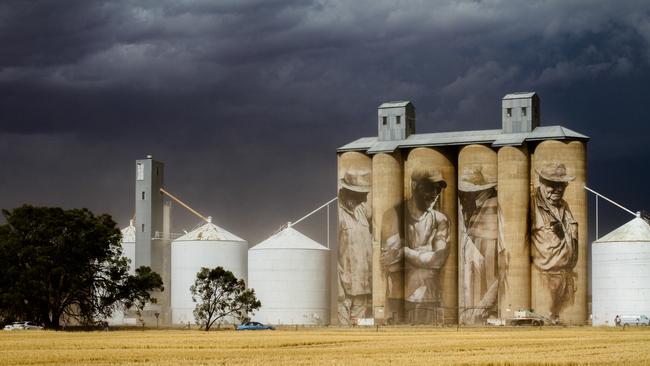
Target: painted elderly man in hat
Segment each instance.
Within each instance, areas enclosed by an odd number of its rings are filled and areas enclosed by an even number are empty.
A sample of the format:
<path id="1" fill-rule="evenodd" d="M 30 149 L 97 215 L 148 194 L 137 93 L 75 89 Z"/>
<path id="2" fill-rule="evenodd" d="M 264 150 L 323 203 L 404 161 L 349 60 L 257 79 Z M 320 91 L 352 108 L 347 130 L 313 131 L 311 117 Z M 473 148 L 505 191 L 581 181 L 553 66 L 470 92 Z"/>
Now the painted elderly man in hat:
<path id="1" fill-rule="evenodd" d="M 535 193 L 535 211 L 531 235 L 533 246 L 533 263 L 540 271 L 545 285 L 549 291 L 551 300 L 550 309 L 551 317 L 554 321 L 558 321 L 562 309 L 567 305 L 573 303 L 575 291 L 574 274 L 573 270 L 578 260 L 578 224 L 572 214 L 568 204 L 563 198 L 567 186 L 575 177 L 568 175 L 564 164 L 556 162 L 550 162 L 535 170 L 539 177 L 539 185 Z"/>
<path id="2" fill-rule="evenodd" d="M 437 169 L 430 167 L 418 167 L 412 171 L 411 180 L 412 197 L 406 202 L 405 227 L 404 266 L 405 266 L 404 281 L 405 313 L 408 321 L 413 324 L 433 324 L 436 310 L 442 306 L 442 291 L 440 279 L 440 270 L 444 265 L 448 256 L 448 244 L 450 233 L 449 221 L 447 215 L 439 210 L 440 197 L 443 190 L 447 185 L 442 175 Z"/>
<path id="3" fill-rule="evenodd" d="M 496 315 L 497 296 L 499 287 L 498 262 L 498 204 L 496 188 L 496 179 L 486 179 L 480 166 L 465 168 L 460 177 L 458 186 L 460 211 L 459 216 L 459 247 L 461 292 L 460 301 L 460 321 L 465 324 L 481 324 L 491 315 Z"/>
<path id="4" fill-rule="evenodd" d="M 339 280 L 338 311 L 339 323 L 343 325 L 353 324 L 355 320 L 369 317 L 372 306 L 372 261 L 371 212 L 367 202 L 371 186 L 371 175 L 369 171 L 351 169 L 346 172 L 339 183 L 339 200 L 338 216 L 339 220 L 338 235 L 338 276 Z"/>

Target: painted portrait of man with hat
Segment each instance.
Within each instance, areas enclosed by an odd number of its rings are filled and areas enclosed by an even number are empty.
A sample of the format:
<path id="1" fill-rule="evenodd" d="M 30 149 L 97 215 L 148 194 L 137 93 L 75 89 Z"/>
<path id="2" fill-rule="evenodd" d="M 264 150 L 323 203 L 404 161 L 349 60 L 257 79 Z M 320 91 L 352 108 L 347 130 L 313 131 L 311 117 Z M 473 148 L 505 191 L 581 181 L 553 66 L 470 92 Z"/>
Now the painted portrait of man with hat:
<path id="1" fill-rule="evenodd" d="M 559 320 L 561 310 L 568 305 L 573 303 L 576 289 L 574 268 L 578 259 L 578 223 L 574 218 L 569 206 L 563 197 L 568 184 L 576 178 L 568 174 L 567 170 L 564 164 L 554 161 L 542 164 L 535 170 L 539 178 L 539 185 L 535 192 L 535 198 L 533 222 L 531 233 L 533 264 L 541 273 L 543 281 L 550 294 L 550 316 L 555 321 Z"/>
<path id="2" fill-rule="evenodd" d="M 458 188 L 459 206 L 459 239 L 460 293 L 459 316 L 462 324 L 482 324 L 492 315 L 497 316 L 497 301 L 499 285 L 499 273 L 498 260 L 499 248 L 497 182 L 495 177 L 486 177 L 481 165 L 464 168 L 460 175 Z"/>
<path id="3" fill-rule="evenodd" d="M 339 281 L 338 292 L 338 312 L 339 324 L 346 325 L 352 324 L 355 320 L 371 316 L 372 302 L 372 249 L 371 226 L 371 211 L 368 205 L 368 195 L 371 189 L 371 172 L 367 170 L 348 169 L 339 181 L 338 204 L 338 215 L 339 219 L 338 234 L 338 277 Z"/>
<path id="4" fill-rule="evenodd" d="M 404 265 L 404 308 L 406 316 L 408 322 L 414 324 L 433 324 L 437 311 L 442 305 L 442 293 L 440 271 L 447 259 L 449 251 L 450 226 L 448 216 L 439 210 L 441 195 L 447 184 L 440 171 L 433 167 L 421 166 L 413 169 L 411 176 L 411 196 L 406 202 L 404 226 L 405 230 L 405 244 L 403 249 Z"/>

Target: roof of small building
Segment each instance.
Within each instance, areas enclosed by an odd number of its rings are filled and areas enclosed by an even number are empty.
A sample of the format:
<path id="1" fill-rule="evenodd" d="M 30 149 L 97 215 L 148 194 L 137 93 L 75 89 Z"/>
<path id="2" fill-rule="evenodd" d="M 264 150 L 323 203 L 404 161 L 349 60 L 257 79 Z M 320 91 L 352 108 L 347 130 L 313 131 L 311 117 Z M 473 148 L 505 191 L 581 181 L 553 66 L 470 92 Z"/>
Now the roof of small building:
<path id="1" fill-rule="evenodd" d="M 206 222 L 206 223 L 193 230 L 174 240 L 174 242 L 181 241 L 236 241 L 247 242 L 245 240 L 210 222 Z"/>
<path id="2" fill-rule="evenodd" d="M 386 102 L 381 104 L 378 108 L 380 109 L 385 108 L 404 107 L 411 103 L 410 101 L 392 101 L 390 102 Z"/>
<path id="3" fill-rule="evenodd" d="M 287 227 L 274 235 L 254 246 L 249 250 L 280 249 L 297 249 L 320 250 L 329 250 L 329 249 L 291 227 Z"/>
<path id="4" fill-rule="evenodd" d="M 377 137 L 364 137 L 338 148 L 338 152 L 351 151 L 365 151 L 371 154 L 383 152 L 392 152 L 399 148 L 407 148 L 425 146 L 436 146 L 482 144 L 489 144 L 496 147 L 510 145 L 519 146 L 525 141 L 534 141 L 550 139 L 564 140 L 562 139 L 588 140 L 589 137 L 561 126 L 541 126 L 528 133 L 503 133 L 501 129 L 433 133 L 413 134 L 402 140 L 379 141 Z"/>
<path id="5" fill-rule="evenodd" d="M 530 98 L 537 94 L 534 92 L 514 92 L 516 93 L 511 93 L 504 96 L 502 99 L 517 99 Z"/>
<path id="6" fill-rule="evenodd" d="M 640 217 L 638 215 L 637 217 L 625 224 L 606 235 L 595 241 L 595 243 L 624 242 L 646 242 L 650 243 L 650 224 Z"/>

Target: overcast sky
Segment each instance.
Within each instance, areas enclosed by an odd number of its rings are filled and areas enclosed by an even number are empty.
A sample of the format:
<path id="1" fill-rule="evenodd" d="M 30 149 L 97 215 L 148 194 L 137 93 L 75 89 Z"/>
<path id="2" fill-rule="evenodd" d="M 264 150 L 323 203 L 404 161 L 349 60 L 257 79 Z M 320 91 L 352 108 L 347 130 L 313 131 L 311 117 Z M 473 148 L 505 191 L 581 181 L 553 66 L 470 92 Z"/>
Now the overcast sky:
<path id="1" fill-rule="evenodd" d="M 542 97 L 542 125 L 562 125 L 589 136 L 589 185 L 634 210 L 649 210 L 650 128 L 650 1 L 377 1 L 337 1 L 243 0 L 221 1 L 158 0 L 144 1 L 1 1 L 0 10 L 0 208 L 12 208 L 25 203 L 89 208 L 97 213 L 109 213 L 124 227 L 134 210 L 134 160 L 149 154 L 166 163 L 166 187 L 205 215 L 214 215 L 216 223 L 255 244 L 288 220 L 294 220 L 336 195 L 336 148 L 359 137 L 376 135 L 376 106 L 390 100 L 411 100 L 417 108 L 417 132 L 500 128 L 500 98 L 508 92 L 534 90 Z M 626 222 L 631 216 L 601 205 L 601 234 Z M 323 214 L 302 229 L 318 240 L 324 241 Z M 197 223 L 195 218 L 178 208 L 174 212 L 177 231 Z"/>

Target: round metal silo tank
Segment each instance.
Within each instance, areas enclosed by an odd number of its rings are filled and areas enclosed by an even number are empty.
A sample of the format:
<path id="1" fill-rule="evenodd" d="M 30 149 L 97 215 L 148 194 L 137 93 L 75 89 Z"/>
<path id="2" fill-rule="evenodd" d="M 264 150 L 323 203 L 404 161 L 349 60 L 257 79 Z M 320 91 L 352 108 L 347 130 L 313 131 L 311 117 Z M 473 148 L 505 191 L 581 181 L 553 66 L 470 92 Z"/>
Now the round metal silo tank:
<path id="1" fill-rule="evenodd" d="M 372 204 L 373 200 L 372 183 L 372 161 L 369 156 L 359 152 L 344 152 L 338 156 L 338 179 L 337 183 L 338 195 L 338 220 L 336 248 L 332 248 L 336 255 L 336 259 L 331 261 L 332 273 L 332 291 L 333 300 L 332 323 L 344 325 L 352 324 L 357 319 L 363 319 L 372 317 L 372 234 Z"/>
<path id="2" fill-rule="evenodd" d="M 249 287 L 255 290 L 256 297 L 261 301 L 262 307 L 252 315 L 253 320 L 265 323 L 291 325 L 329 325 L 330 314 L 329 287 L 330 250 L 294 229 L 289 227 L 251 248 L 248 255 L 249 267 Z"/>
<path id="3" fill-rule="evenodd" d="M 499 293 L 499 310 L 501 319 L 512 318 L 516 309 L 530 309 L 530 289 L 531 285 L 530 270 L 529 214 L 530 204 L 530 156 L 527 147 L 519 147 L 507 146 L 499 149 L 498 154 L 498 198 L 500 223 L 499 227 L 503 253 L 499 258 L 500 271 L 503 275 Z"/>
<path id="4" fill-rule="evenodd" d="M 566 141 L 548 140 L 540 143 L 534 150 L 531 167 L 531 183 L 533 187 L 531 205 L 531 256 L 533 262 L 531 266 L 531 306 L 535 312 L 564 324 L 585 324 L 587 320 L 587 285 L 588 281 L 587 266 L 587 197 L 584 188 L 586 181 L 586 144 L 580 141 Z"/>
<path id="5" fill-rule="evenodd" d="M 135 231 L 136 229 L 133 224 L 133 220 L 130 220 L 130 225 L 121 230 L 122 236 L 121 244 L 122 248 L 122 256 L 129 259 L 129 274 L 134 275 L 135 273 Z"/>
<path id="6" fill-rule="evenodd" d="M 610 233 L 595 241 L 592 246 L 592 260 L 593 278 L 592 293 L 593 325 L 615 325 L 616 315 L 623 316 L 625 321 L 640 315 L 650 316 L 650 225 L 637 215 L 636 218 Z"/>
<path id="7" fill-rule="evenodd" d="M 482 145 L 469 145 L 462 148 L 458 155 L 458 224 L 459 316 L 460 324 L 484 325 L 489 318 L 498 319 L 499 265 L 499 254 L 504 254 L 499 249 L 498 203 L 497 194 L 497 153 L 492 148 Z"/>
<path id="8" fill-rule="evenodd" d="M 133 220 L 130 220 L 129 226 L 121 229 L 122 239 L 121 238 L 122 256 L 127 258 L 129 262 L 128 274 L 135 275 L 135 231 L 136 229 L 133 224 Z M 129 319 L 125 317 L 125 310 L 121 307 L 120 307 L 114 311 L 112 317 L 107 320 L 111 325 L 117 325 L 119 326 L 127 324 L 135 324 L 135 318 Z"/>
<path id="9" fill-rule="evenodd" d="M 372 173 L 373 195 L 372 207 L 373 279 L 373 315 L 376 322 L 395 324 L 404 322 L 403 310 L 404 298 L 403 275 L 404 268 L 403 259 L 398 253 L 403 250 L 403 229 L 402 225 L 403 209 L 403 162 L 401 154 L 399 150 L 392 153 L 379 153 L 372 156 Z M 380 260 L 383 254 L 384 260 Z"/>
<path id="10" fill-rule="evenodd" d="M 196 304 L 192 300 L 190 290 L 196 279 L 196 274 L 202 267 L 213 268 L 220 266 L 231 272 L 239 279 L 243 279 L 247 282 L 247 263 L 248 245 L 246 241 L 208 221 L 203 225 L 184 235 L 172 241 L 171 246 L 171 298 L 172 324 L 180 324 L 195 323 L 193 312 Z"/>
<path id="11" fill-rule="evenodd" d="M 457 224 L 456 163 L 457 156 L 446 150 L 434 148 L 416 148 L 410 151 L 404 165 L 404 200 L 404 277 L 405 317 L 407 322 L 414 324 L 456 324 L 458 312 Z"/>

